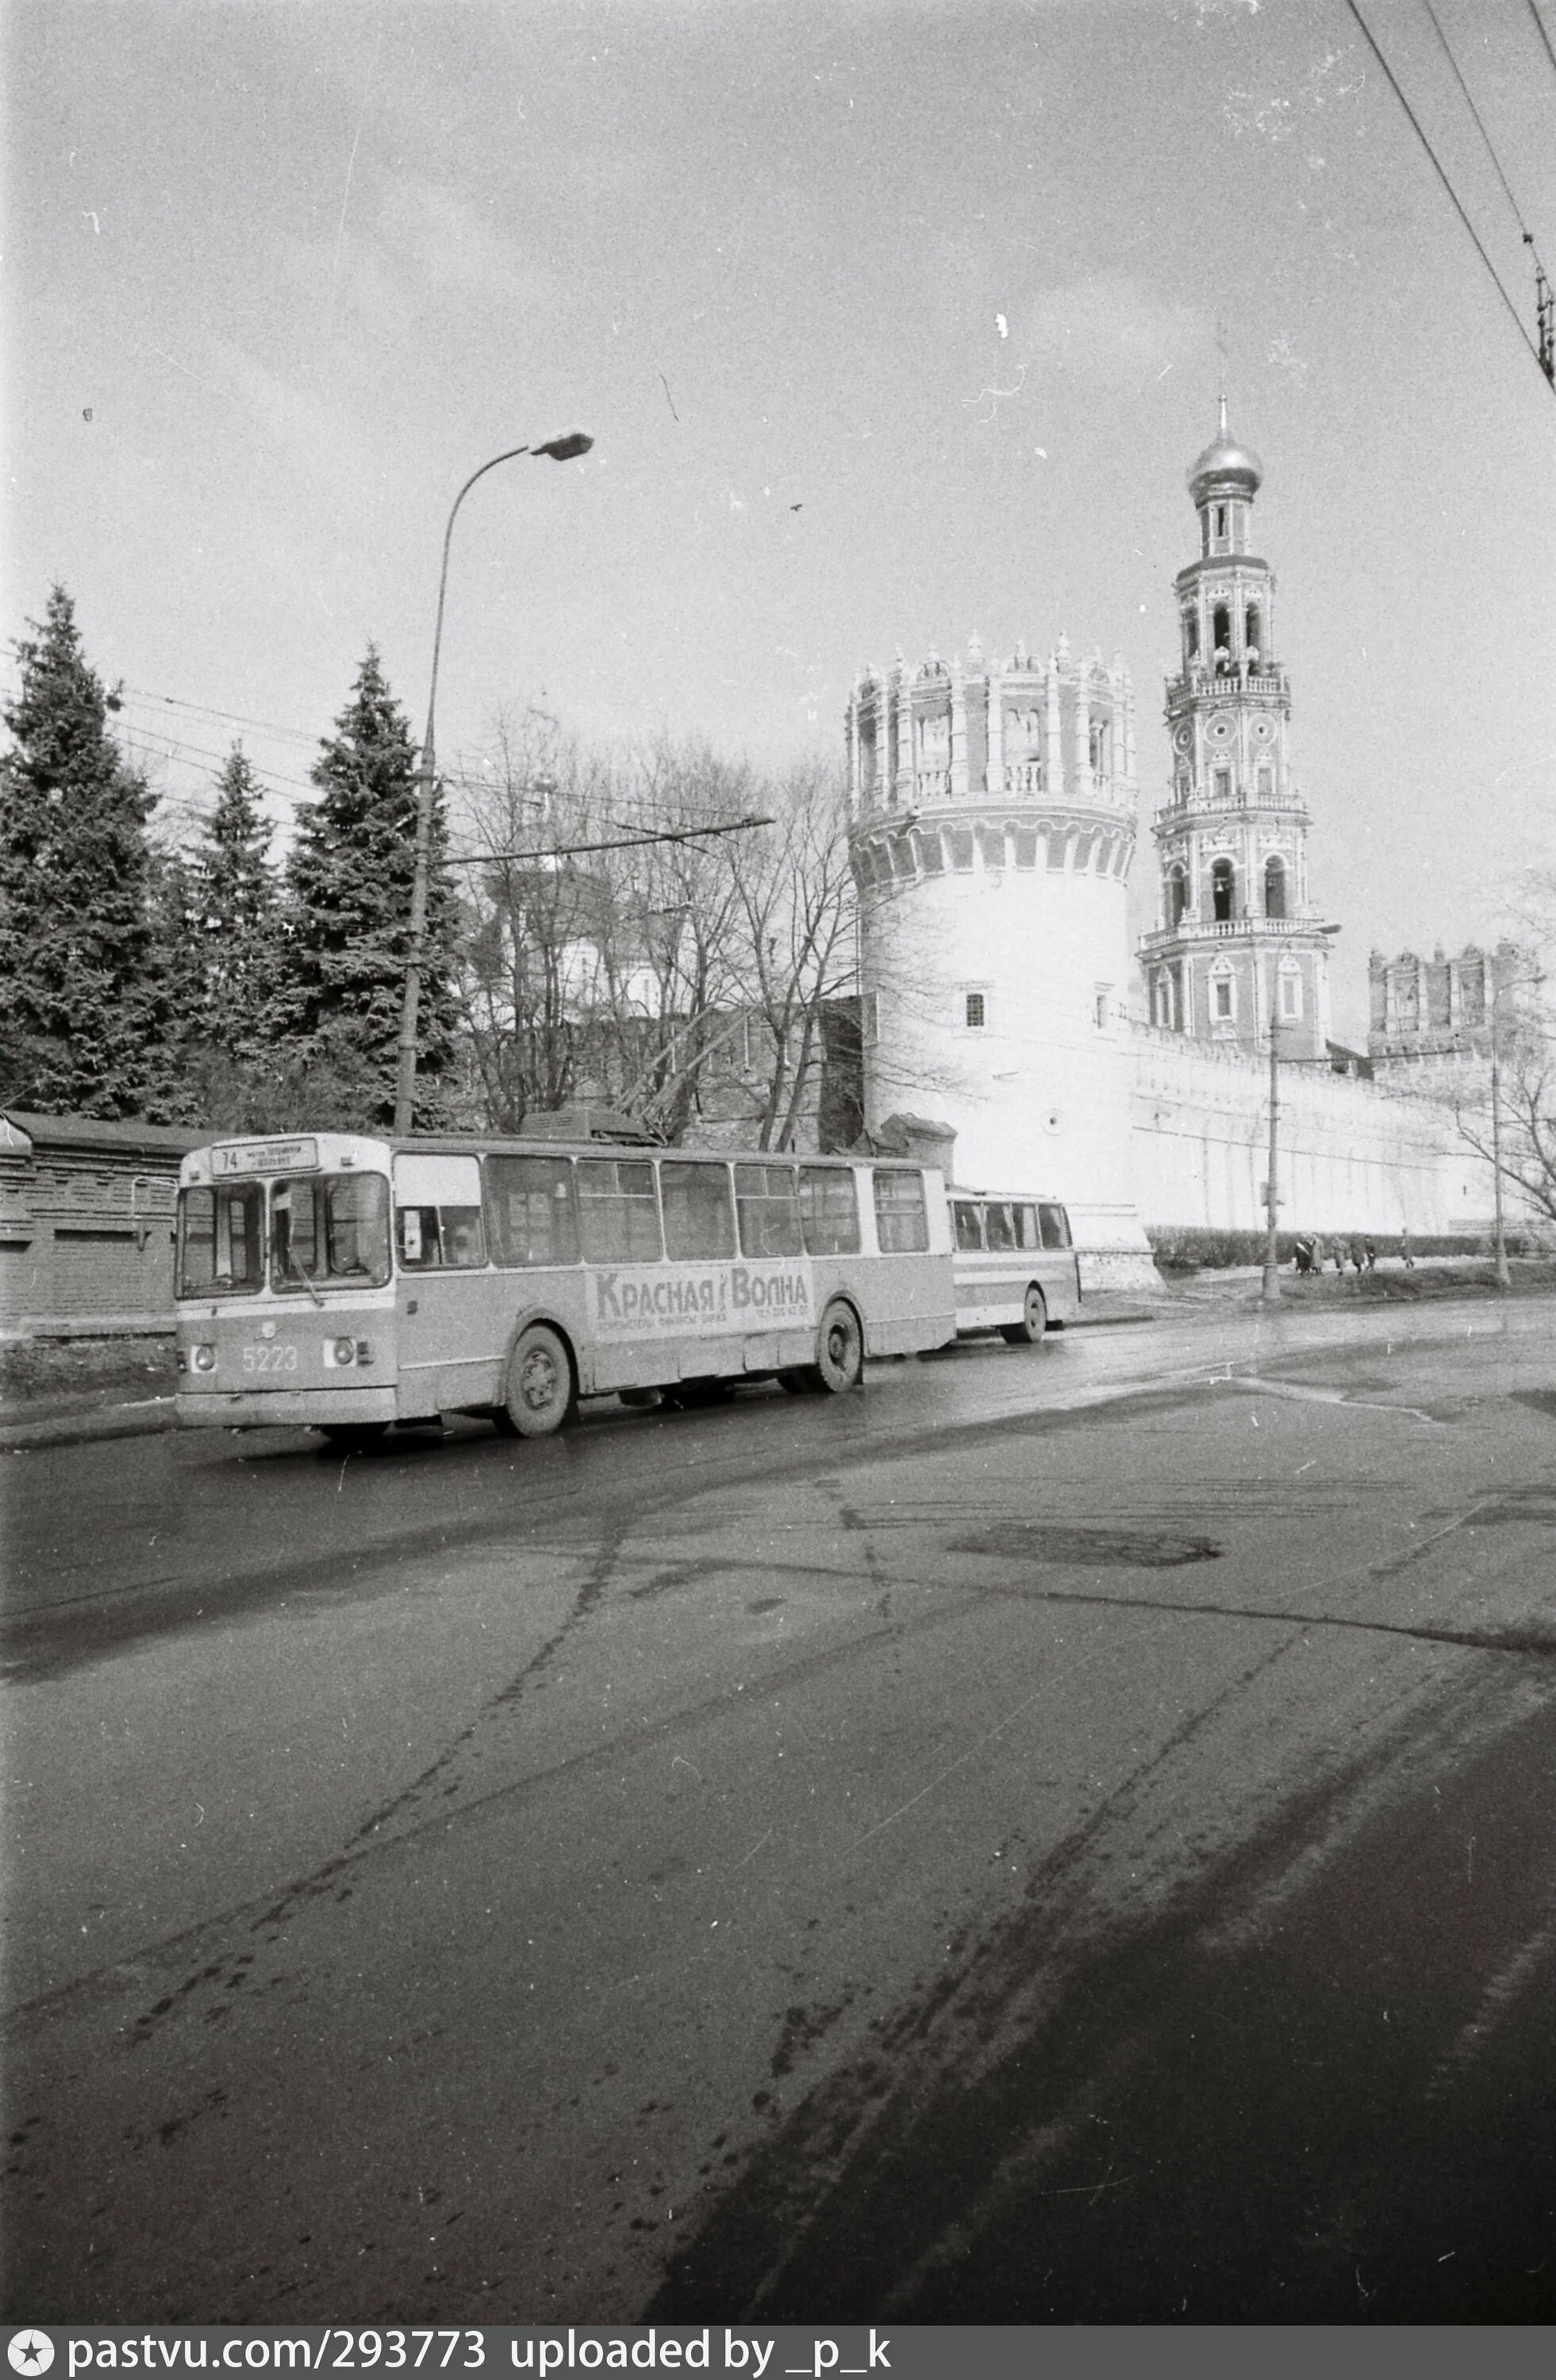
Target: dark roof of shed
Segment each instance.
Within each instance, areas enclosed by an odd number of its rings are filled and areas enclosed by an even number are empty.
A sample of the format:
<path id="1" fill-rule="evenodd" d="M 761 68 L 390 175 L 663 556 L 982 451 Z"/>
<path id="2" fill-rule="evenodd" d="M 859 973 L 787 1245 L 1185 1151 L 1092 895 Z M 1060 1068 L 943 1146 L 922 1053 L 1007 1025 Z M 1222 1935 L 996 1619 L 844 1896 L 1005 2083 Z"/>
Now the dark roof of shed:
<path id="1" fill-rule="evenodd" d="M 138 1120 L 109 1121 L 71 1114 L 49 1115 L 6 1109 L 1 1119 L 27 1135 L 35 1149 L 57 1148 L 179 1158 L 201 1146 L 210 1135 L 207 1130 L 153 1124 Z"/>

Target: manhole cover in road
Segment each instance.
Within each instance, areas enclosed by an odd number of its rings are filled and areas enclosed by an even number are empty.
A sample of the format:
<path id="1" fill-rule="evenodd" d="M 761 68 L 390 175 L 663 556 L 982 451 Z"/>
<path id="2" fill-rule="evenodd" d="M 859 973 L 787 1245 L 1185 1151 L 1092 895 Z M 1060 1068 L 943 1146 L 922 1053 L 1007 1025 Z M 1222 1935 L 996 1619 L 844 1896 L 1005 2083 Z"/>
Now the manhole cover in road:
<path id="1" fill-rule="evenodd" d="M 1020 1523 L 1003 1524 L 948 1542 L 950 1551 L 984 1554 L 1043 1564 L 1091 1568 L 1106 1566 L 1149 1569 L 1177 1567 L 1220 1558 L 1222 1548 L 1207 1537 L 1179 1533 Z"/>

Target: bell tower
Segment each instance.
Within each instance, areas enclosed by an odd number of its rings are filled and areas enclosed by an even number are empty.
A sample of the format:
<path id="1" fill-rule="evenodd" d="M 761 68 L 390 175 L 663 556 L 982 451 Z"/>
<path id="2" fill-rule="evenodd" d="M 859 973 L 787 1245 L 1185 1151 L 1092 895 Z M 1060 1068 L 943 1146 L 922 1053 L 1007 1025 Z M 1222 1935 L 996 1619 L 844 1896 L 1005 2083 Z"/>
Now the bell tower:
<path id="1" fill-rule="evenodd" d="M 1199 526 L 1199 553 L 1175 578 L 1181 640 L 1180 671 L 1167 680 L 1165 714 L 1172 742 L 1172 789 L 1154 823 L 1161 874 L 1161 922 L 1140 943 L 1152 1025 L 1196 1040 L 1268 1050 L 1272 1019 L 1278 1022 L 1280 1055 L 1295 1060 L 1322 1058 L 1330 1029 L 1327 933 L 1309 900 L 1307 849 L 1307 815 L 1291 776 L 1287 744 L 1291 693 L 1274 636 L 1274 574 L 1252 550 L 1250 516 L 1264 473 L 1257 455 L 1230 437 L 1223 396 L 1218 433 L 1186 475 Z"/>

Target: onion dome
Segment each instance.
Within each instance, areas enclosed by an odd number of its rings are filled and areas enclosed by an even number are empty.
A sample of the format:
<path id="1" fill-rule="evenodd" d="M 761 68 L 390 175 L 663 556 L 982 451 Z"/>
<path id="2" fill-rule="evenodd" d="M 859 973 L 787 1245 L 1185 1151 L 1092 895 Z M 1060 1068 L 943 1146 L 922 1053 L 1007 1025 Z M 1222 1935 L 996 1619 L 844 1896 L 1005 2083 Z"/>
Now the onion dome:
<path id="1" fill-rule="evenodd" d="M 1230 488 L 1251 498 L 1262 481 L 1264 468 L 1258 455 L 1249 448 L 1233 440 L 1227 432 L 1225 398 L 1222 398 L 1219 434 L 1194 463 L 1187 475 L 1188 489 L 1194 502 L 1199 504 L 1214 487 Z"/>

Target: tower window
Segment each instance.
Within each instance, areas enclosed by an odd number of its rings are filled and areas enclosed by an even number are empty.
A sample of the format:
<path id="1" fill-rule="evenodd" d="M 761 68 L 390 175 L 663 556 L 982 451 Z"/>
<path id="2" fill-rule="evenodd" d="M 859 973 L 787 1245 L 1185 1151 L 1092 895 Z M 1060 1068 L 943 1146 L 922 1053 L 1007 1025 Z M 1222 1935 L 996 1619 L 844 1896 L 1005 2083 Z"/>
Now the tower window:
<path id="1" fill-rule="evenodd" d="M 1263 802 L 1271 802 L 1274 797 L 1274 779 L 1272 768 L 1266 764 L 1260 766 L 1257 772 L 1257 789 L 1258 799 Z"/>
<path id="2" fill-rule="evenodd" d="M 1229 613 L 1225 604 L 1219 604 L 1213 609 L 1212 632 L 1215 662 L 1218 671 L 1223 673 L 1229 669 L 1231 662 L 1230 648 L 1231 636 Z"/>
<path id="3" fill-rule="evenodd" d="M 1175 864 L 1169 871 L 1167 880 L 1167 915 L 1169 926 L 1175 927 L 1183 920 L 1187 905 L 1187 882 L 1185 871 L 1182 866 Z"/>
<path id="4" fill-rule="evenodd" d="M 1227 531 L 1227 507 L 1223 504 L 1216 507 L 1216 533 L 1219 538 L 1225 538 Z"/>
<path id="5" fill-rule="evenodd" d="M 1234 915 L 1234 873 L 1232 861 L 1223 857 L 1216 859 L 1211 868 L 1212 909 L 1214 921 L 1221 923 L 1232 922 Z"/>
<path id="6" fill-rule="evenodd" d="M 1256 603 L 1246 606 L 1245 623 L 1245 644 L 1250 668 L 1258 668 L 1261 658 L 1263 643 L 1259 608 Z"/>
<path id="7" fill-rule="evenodd" d="M 1108 723 L 1104 722 L 1092 722 L 1089 728 L 1089 765 L 1094 775 L 1104 776 L 1109 772 L 1110 758 L 1110 739 Z"/>
<path id="8" fill-rule="evenodd" d="M 986 1025 L 986 994 L 969 991 L 965 996 L 965 1023 L 969 1029 L 983 1029 Z"/>
<path id="9" fill-rule="evenodd" d="M 1283 920 L 1287 916 L 1285 866 L 1280 858 L 1273 856 L 1267 861 L 1264 873 L 1264 905 L 1267 917 Z"/>
<path id="10" fill-rule="evenodd" d="M 1292 1021 L 1299 1020 L 1302 1015 L 1302 986 L 1300 975 L 1293 968 L 1282 971 L 1279 982 L 1279 1013 L 1282 1020 Z"/>
<path id="11" fill-rule="evenodd" d="M 1185 614 L 1184 622 L 1186 657 L 1191 661 L 1197 658 L 1199 650 L 1199 638 L 1197 614 L 1192 612 Z"/>
<path id="12" fill-rule="evenodd" d="M 1233 795 L 1233 777 L 1230 768 L 1219 767 L 1213 771 L 1213 783 L 1214 798 L 1218 804 L 1230 805 Z"/>
<path id="13" fill-rule="evenodd" d="M 1231 1020 L 1234 1015 L 1234 985 L 1231 977 L 1217 977 L 1211 980 L 1212 1015 L 1216 1020 Z"/>

